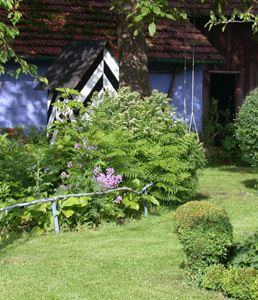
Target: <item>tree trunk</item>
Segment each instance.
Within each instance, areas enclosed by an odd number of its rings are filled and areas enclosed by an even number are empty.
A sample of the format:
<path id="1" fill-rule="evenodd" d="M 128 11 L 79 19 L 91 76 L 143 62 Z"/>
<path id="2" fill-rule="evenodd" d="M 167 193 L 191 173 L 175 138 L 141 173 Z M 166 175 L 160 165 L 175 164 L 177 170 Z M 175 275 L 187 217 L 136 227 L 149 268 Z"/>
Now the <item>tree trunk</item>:
<path id="1" fill-rule="evenodd" d="M 134 32 L 136 28 L 136 25 L 129 27 L 127 26 L 132 22 L 127 17 L 127 12 L 134 12 L 138 0 L 130 0 L 126 1 L 121 1 L 119 6 L 117 10 L 117 29 L 118 39 L 119 61 L 120 68 L 119 69 L 119 88 L 124 87 L 124 86 L 128 87 L 133 91 L 139 92 L 143 96 L 150 96 L 150 89 L 148 71 L 148 65 L 146 39 L 144 27 L 144 24 L 137 23 L 138 35 L 134 36 Z"/>

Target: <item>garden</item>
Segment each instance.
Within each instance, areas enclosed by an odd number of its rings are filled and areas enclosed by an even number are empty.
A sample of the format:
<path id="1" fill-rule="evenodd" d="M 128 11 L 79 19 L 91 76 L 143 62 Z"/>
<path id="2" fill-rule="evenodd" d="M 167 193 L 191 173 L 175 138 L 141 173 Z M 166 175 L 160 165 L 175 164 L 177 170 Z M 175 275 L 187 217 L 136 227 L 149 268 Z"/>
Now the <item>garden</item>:
<path id="1" fill-rule="evenodd" d="M 228 296 L 243 299 L 258 299 L 258 259 L 257 130 L 257 89 L 246 100 L 240 113 L 235 137 L 240 141 L 240 149 L 252 166 L 207 166 L 204 148 L 193 133 L 189 133 L 184 122 L 175 118 L 175 109 L 170 105 L 166 95 L 153 91 L 150 97 L 144 99 L 137 93 L 122 88 L 117 95 L 108 92 L 94 96 L 90 105 L 85 108 L 75 101 L 56 103 L 61 116 L 47 132 L 32 132 L 24 134 L 20 131 L 4 132 L 1 136 L 0 200 L 2 208 L 19 204 L 20 206 L 0 213 L 1 230 L 1 281 L 0 296 L 4 299 L 210 299 L 224 298 Z M 59 220 L 60 234 L 55 234 L 51 204 L 47 202 L 22 207 L 23 202 L 36 201 L 40 199 L 56 199 L 57 211 L 55 215 Z M 146 193 L 138 194 L 131 191 L 139 191 L 148 186 Z M 143 210 L 148 206 L 148 215 L 144 217 Z M 83 193 L 91 195 L 74 196 Z"/>

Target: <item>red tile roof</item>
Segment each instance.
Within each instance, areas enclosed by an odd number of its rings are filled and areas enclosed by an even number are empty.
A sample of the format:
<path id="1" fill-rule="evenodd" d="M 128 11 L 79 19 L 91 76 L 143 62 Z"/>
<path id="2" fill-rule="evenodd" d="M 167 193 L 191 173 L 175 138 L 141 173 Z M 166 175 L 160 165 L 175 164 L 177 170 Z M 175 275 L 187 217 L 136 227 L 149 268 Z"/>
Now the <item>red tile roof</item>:
<path id="1" fill-rule="evenodd" d="M 23 0 L 20 5 L 20 10 L 24 16 L 19 23 L 20 29 L 20 35 L 15 39 L 14 44 L 17 53 L 23 54 L 47 56 L 57 56 L 63 47 L 70 41 L 79 41 L 87 39 L 100 39 L 107 38 L 116 44 L 116 25 L 114 12 L 110 10 L 110 1 L 106 0 L 97 0 L 93 1 L 81 0 Z M 168 20 L 164 20 L 157 26 L 157 32 L 154 37 L 147 37 L 147 43 L 149 47 L 148 58 L 155 59 L 184 60 L 186 54 L 186 59 L 192 59 L 192 47 L 195 46 L 195 59 L 205 61 L 220 61 L 224 59 L 212 46 L 204 36 L 190 23 L 173 22 Z"/>
<path id="2" fill-rule="evenodd" d="M 207 61 L 216 61 L 218 60 L 223 61 L 223 58 L 218 52 L 208 41 L 191 23 L 187 22 L 175 22 L 164 20 L 161 25 L 157 27 L 157 32 L 154 37 L 147 36 L 147 43 L 149 47 L 149 58 L 180 60 L 181 61 L 185 59 L 192 60 L 193 56 L 193 46 L 194 48 L 194 56 L 196 60 Z"/>

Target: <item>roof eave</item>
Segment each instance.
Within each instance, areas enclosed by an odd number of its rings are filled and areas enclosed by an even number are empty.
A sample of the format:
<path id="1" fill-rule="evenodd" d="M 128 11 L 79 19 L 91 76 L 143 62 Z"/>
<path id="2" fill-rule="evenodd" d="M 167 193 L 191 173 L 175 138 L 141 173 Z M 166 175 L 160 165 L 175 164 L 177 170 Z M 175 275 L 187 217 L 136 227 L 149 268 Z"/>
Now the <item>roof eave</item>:
<path id="1" fill-rule="evenodd" d="M 184 64 L 186 62 L 187 64 L 192 63 L 192 60 L 187 59 L 186 61 L 183 59 L 161 59 L 149 58 L 148 61 L 150 63 L 158 63 L 175 64 Z M 195 63 L 198 64 L 224 64 L 225 62 L 225 60 L 201 60 L 195 59 Z"/>

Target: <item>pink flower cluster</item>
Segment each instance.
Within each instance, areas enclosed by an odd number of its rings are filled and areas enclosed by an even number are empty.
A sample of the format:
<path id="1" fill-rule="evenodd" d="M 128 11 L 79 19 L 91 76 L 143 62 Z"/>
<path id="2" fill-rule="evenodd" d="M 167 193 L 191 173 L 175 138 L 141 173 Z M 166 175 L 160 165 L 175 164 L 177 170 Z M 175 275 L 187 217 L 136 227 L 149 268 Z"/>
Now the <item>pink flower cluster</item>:
<path id="1" fill-rule="evenodd" d="M 119 197 L 118 195 L 116 199 L 112 201 L 114 203 L 118 203 L 119 205 L 122 200 L 122 196 L 120 194 Z"/>
<path id="2" fill-rule="evenodd" d="M 115 169 L 111 168 L 106 169 L 106 174 L 104 173 L 100 173 L 100 171 L 99 167 L 95 167 L 94 169 L 93 178 L 98 182 L 100 187 L 104 190 L 115 188 L 117 187 L 117 185 L 123 181 L 122 175 L 114 175 L 114 170 Z"/>

